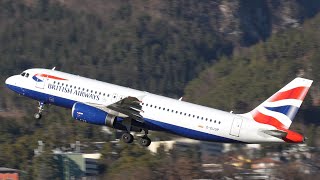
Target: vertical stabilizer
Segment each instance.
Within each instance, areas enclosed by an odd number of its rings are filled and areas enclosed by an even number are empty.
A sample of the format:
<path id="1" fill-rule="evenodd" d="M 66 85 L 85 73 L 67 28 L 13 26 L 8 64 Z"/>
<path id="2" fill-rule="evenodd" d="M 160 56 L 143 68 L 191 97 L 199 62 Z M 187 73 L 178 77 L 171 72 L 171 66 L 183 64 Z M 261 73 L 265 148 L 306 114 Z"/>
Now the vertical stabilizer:
<path id="1" fill-rule="evenodd" d="M 300 78 L 296 78 L 281 89 L 261 104 L 250 112 L 245 115 L 250 116 L 256 121 L 260 123 L 272 125 L 278 129 L 288 129 L 290 126 L 293 120 L 305 97 L 313 81 L 308 79 Z"/>

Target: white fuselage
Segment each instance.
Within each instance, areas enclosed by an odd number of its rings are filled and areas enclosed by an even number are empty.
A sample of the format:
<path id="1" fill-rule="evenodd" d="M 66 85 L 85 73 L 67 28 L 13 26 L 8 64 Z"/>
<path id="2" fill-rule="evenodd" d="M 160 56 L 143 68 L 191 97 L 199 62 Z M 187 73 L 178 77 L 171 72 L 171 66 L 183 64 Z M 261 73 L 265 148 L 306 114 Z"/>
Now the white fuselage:
<path id="1" fill-rule="evenodd" d="M 64 107 L 71 108 L 75 102 L 91 103 L 103 105 L 109 105 L 129 96 L 139 98 L 142 102 L 142 115 L 151 130 L 159 130 L 168 132 L 195 139 L 220 142 L 237 142 L 250 143 L 273 142 L 283 142 L 283 140 L 266 134 L 261 132 L 263 130 L 270 130 L 275 129 L 273 126 L 262 124 L 244 116 L 218 110 L 194 104 L 149 93 L 115 85 L 83 77 L 53 70 L 43 69 L 30 69 L 25 71 L 29 76 L 16 75 L 7 79 L 6 84 L 13 90 L 20 94 L 46 103 Z M 34 79 L 36 74 L 46 74 L 51 76 L 40 78 L 41 82 Z"/>

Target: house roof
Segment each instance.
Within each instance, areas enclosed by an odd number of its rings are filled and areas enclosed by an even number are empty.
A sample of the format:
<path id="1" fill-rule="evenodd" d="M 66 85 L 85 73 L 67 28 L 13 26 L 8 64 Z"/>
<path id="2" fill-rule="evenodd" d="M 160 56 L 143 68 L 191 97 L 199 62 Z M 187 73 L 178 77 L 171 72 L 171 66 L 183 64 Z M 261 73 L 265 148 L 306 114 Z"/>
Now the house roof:
<path id="1" fill-rule="evenodd" d="M 19 172 L 19 170 L 15 169 L 8 168 L 4 167 L 0 167 L 0 173 L 11 172 Z"/>

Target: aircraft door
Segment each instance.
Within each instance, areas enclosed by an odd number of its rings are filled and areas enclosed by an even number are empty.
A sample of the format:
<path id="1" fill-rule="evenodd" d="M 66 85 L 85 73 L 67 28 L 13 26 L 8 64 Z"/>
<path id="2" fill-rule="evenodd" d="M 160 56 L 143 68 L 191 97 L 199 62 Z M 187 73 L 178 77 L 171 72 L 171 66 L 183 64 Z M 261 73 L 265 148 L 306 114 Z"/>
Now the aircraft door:
<path id="1" fill-rule="evenodd" d="M 47 77 L 42 75 L 35 75 L 34 77 L 36 78 L 34 78 L 36 81 L 36 88 L 44 89 L 45 85 L 46 80 L 47 82 Z"/>
<path id="2" fill-rule="evenodd" d="M 234 118 L 231 128 L 230 133 L 230 135 L 234 136 L 239 137 L 240 132 L 243 119 L 239 117 L 235 117 L 237 118 Z"/>

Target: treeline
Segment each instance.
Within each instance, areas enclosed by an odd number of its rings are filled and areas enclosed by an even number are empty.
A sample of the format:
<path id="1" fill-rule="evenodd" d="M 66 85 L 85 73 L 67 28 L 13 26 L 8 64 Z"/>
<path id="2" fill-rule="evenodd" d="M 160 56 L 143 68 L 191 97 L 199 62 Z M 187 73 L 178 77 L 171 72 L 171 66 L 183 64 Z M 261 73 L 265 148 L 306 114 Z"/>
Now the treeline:
<path id="1" fill-rule="evenodd" d="M 192 79 L 208 64 L 222 54 L 227 54 L 231 52 L 231 43 L 225 40 L 218 34 L 207 29 L 199 27 L 199 21 L 181 21 L 170 23 L 161 19 L 156 19 L 146 13 L 132 15 L 133 8 L 129 3 L 125 3 L 116 11 L 111 13 L 112 20 L 105 21 L 98 16 L 90 14 L 73 11 L 57 3 L 50 4 L 50 1 L 41 0 L 36 6 L 26 6 L 23 2 L 9 1 L 4 0 L 0 5 L 1 23 L 0 42 L 1 62 L 6 65 L 2 67 L 2 76 L 6 76 L 31 67 L 42 67 L 51 68 L 55 66 L 60 70 L 83 75 L 105 81 L 162 94 L 173 96 L 181 95 L 183 88 L 188 81 Z"/>
<path id="2" fill-rule="evenodd" d="M 319 104 L 320 102 L 320 78 L 319 74 L 320 60 L 320 34 L 319 30 L 320 16 L 318 16 L 304 24 L 301 29 L 295 29 L 271 36 L 266 42 L 262 42 L 250 48 L 244 48 L 238 51 L 230 58 L 225 57 L 220 59 L 219 62 L 210 67 L 201 73 L 198 78 L 190 82 L 185 91 L 186 99 L 193 102 L 229 111 L 233 110 L 236 113 L 244 113 L 251 110 L 269 97 L 294 78 L 300 76 L 314 80 L 313 84 L 301 108 L 295 121 L 302 122 L 297 128 L 303 133 L 307 134 L 311 137 L 308 141 L 314 145 L 319 143 L 318 138 L 319 123 L 318 118 L 320 114 Z M 311 124 L 317 124 L 316 128 Z"/>

